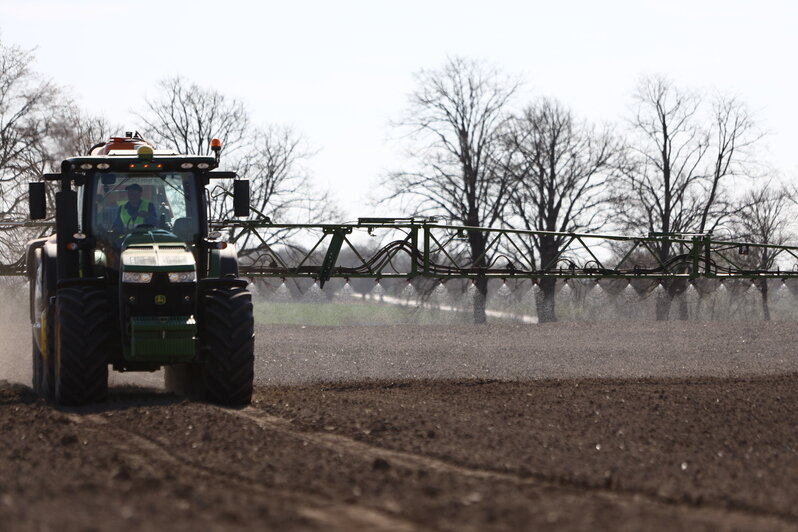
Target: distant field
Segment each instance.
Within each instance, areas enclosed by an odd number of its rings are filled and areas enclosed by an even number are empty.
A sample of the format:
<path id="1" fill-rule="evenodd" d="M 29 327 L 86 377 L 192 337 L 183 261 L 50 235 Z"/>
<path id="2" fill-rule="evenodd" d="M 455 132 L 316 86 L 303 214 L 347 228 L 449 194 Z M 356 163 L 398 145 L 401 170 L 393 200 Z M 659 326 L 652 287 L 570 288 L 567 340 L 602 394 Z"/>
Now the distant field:
<path id="1" fill-rule="evenodd" d="M 469 311 L 446 311 L 438 309 L 403 306 L 372 302 L 323 303 L 307 302 L 278 302 L 263 301 L 255 303 L 255 318 L 257 323 L 320 326 L 355 325 L 433 324 L 446 324 L 469 323 L 473 317 Z"/>

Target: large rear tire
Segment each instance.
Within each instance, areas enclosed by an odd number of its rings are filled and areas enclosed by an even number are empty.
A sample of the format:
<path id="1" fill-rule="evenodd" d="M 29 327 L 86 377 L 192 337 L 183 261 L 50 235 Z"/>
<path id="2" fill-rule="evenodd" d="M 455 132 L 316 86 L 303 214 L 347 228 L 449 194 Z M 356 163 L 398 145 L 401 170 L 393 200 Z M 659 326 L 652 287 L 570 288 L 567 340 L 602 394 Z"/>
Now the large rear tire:
<path id="1" fill-rule="evenodd" d="M 51 402 L 55 397 L 55 335 L 54 331 L 55 313 L 55 305 L 52 303 L 48 303 L 48 310 L 46 322 L 44 325 L 46 329 L 45 335 L 46 353 L 43 353 L 43 372 L 41 385 L 42 387 L 42 396 Z"/>
<path id="2" fill-rule="evenodd" d="M 55 400 L 60 405 L 82 405 L 106 400 L 108 384 L 108 362 L 105 350 L 109 339 L 110 329 L 107 320 L 109 315 L 105 293 L 101 290 L 93 287 L 71 287 L 58 290 L 56 301 L 55 324 Z"/>
<path id="3" fill-rule="evenodd" d="M 219 404 L 229 406 L 243 406 L 251 403 L 254 375 L 254 321 L 252 301 L 250 292 L 244 288 L 235 287 L 231 288 L 213 288 L 203 292 L 200 307 L 200 333 L 203 344 L 207 349 L 207 359 L 203 369 L 204 395 L 207 400 Z"/>

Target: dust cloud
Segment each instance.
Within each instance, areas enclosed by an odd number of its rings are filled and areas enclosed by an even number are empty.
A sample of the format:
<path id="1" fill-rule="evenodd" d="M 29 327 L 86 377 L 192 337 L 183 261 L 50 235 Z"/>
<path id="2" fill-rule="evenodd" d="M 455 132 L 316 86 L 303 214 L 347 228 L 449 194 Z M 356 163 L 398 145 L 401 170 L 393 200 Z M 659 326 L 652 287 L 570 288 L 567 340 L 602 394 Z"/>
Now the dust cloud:
<path id="1" fill-rule="evenodd" d="M 0 288 L 0 380 L 30 385 L 32 376 L 31 347 L 31 328 L 29 319 L 28 300 L 28 283 L 20 279 L 5 279 Z"/>
<path id="2" fill-rule="evenodd" d="M 0 286 L 0 380 L 30 386 L 32 378 L 31 339 L 31 326 L 29 318 L 28 284 L 21 279 L 5 278 Z M 138 386 L 150 388 L 163 388 L 163 372 L 141 373 L 119 373 L 109 370 L 109 385 L 114 386 Z"/>

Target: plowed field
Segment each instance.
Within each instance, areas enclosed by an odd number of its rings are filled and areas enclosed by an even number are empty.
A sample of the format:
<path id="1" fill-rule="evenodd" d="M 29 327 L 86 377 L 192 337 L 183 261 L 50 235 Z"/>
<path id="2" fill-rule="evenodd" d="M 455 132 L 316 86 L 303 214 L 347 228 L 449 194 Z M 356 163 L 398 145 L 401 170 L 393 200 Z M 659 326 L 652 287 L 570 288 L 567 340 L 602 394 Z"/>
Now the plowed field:
<path id="1" fill-rule="evenodd" d="M 537 530 L 798 530 L 798 328 L 793 324 L 598 323 L 537 326 L 440 327 L 259 327 L 257 332 L 258 380 L 254 403 L 245 409 L 224 409 L 165 394 L 158 385 L 159 374 L 114 380 L 108 404 L 78 409 L 58 409 L 34 397 L 27 386 L 5 381 L 0 387 L 0 527 L 5 530 Z"/>

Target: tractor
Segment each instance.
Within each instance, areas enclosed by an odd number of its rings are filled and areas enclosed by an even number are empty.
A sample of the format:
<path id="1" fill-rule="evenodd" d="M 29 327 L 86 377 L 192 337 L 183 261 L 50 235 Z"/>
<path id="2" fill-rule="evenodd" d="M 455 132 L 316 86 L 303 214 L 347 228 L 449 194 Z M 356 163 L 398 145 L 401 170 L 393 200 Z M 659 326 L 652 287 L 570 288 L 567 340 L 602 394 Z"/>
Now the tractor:
<path id="1" fill-rule="evenodd" d="M 55 182 L 55 234 L 29 242 L 26 251 L 26 270 L 30 286 L 30 318 L 32 325 L 33 388 L 38 394 L 61 405 L 81 405 L 105 401 L 107 397 L 109 366 L 118 372 L 164 370 L 166 390 L 227 406 L 245 405 L 251 401 L 254 373 L 254 325 L 252 301 L 246 280 L 240 278 L 236 247 L 222 240 L 220 232 L 209 230 L 210 195 L 207 189 L 212 180 L 223 179 L 232 184 L 232 204 L 235 217 L 249 216 L 249 182 L 238 178 L 235 173 L 218 171 L 221 142 L 214 138 L 211 143 L 212 155 L 185 155 L 158 149 L 135 132 L 95 145 L 88 154 L 63 160 L 59 173 L 45 174 L 41 181 L 29 183 L 30 218 L 40 220 L 47 216 L 47 182 Z"/>

